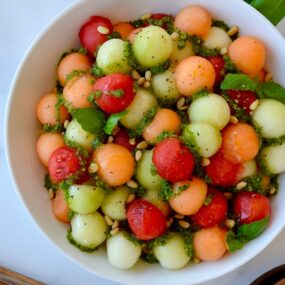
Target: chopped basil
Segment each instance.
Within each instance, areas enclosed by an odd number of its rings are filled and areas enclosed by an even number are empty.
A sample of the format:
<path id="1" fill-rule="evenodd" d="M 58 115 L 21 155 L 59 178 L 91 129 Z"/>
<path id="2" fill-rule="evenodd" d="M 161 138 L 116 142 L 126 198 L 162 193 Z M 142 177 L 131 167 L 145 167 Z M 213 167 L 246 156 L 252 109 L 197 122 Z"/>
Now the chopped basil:
<path id="1" fill-rule="evenodd" d="M 82 70 L 73 70 L 71 73 L 66 76 L 66 80 L 69 81 L 78 76 L 83 75 L 81 74 L 86 74 L 86 71 Z"/>
<path id="2" fill-rule="evenodd" d="M 221 89 L 224 90 L 246 90 L 255 91 L 257 87 L 257 83 L 246 75 L 244 74 L 234 74 L 230 73 L 226 75 L 221 85 Z"/>
<path id="3" fill-rule="evenodd" d="M 221 28 L 227 32 L 231 29 L 229 27 L 224 21 L 216 19 L 212 19 L 212 26 Z"/>
<path id="4" fill-rule="evenodd" d="M 125 95 L 123 94 L 125 94 L 123 89 L 118 89 L 110 91 L 109 90 L 109 94 L 115 97 L 119 98 L 123 96 Z"/>
<path id="5" fill-rule="evenodd" d="M 227 233 L 226 240 L 227 246 L 229 251 L 232 252 L 242 248 L 247 242 L 259 236 L 265 229 L 268 226 L 269 222 L 269 217 L 267 217 L 263 219 L 249 224 L 244 224 L 238 227 L 236 232 L 235 234 L 232 230 Z"/>
<path id="6" fill-rule="evenodd" d="M 260 99 L 266 98 L 273 99 L 279 101 L 284 104 L 285 104 L 285 88 L 279 84 L 274 82 L 263 82 L 258 85 L 257 92 L 258 95 Z"/>
<path id="7" fill-rule="evenodd" d="M 106 134 L 111 135 L 114 128 L 118 125 L 118 121 L 125 115 L 126 115 L 128 111 L 126 110 L 123 111 L 115 114 L 113 114 L 108 118 L 106 123 L 103 129 Z"/>
<path id="8" fill-rule="evenodd" d="M 72 114 L 74 118 L 75 118 L 85 131 L 86 131 L 93 134 L 97 134 L 101 133 L 102 129 L 105 124 L 105 116 L 103 112 L 97 109 L 87 108 L 79 108 L 74 110 Z"/>

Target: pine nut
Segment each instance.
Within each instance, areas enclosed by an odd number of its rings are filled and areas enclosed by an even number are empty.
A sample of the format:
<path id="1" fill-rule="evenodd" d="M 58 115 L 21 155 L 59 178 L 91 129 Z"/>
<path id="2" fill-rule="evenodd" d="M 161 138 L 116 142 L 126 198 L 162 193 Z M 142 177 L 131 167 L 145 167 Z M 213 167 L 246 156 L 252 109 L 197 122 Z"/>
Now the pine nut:
<path id="1" fill-rule="evenodd" d="M 135 70 L 133 70 L 132 73 L 132 77 L 136 80 L 140 79 L 141 77 L 139 73 Z"/>
<path id="2" fill-rule="evenodd" d="M 167 222 L 166 225 L 168 228 L 172 225 L 173 221 L 173 220 L 172 216 Z"/>
<path id="3" fill-rule="evenodd" d="M 237 26 L 233 26 L 228 32 L 229 37 L 230 36 L 234 36 L 233 35 L 239 32 L 239 28 Z"/>
<path id="4" fill-rule="evenodd" d="M 66 130 L 69 124 L 69 121 L 67 120 L 65 120 L 64 123 L 64 127 Z"/>
<path id="5" fill-rule="evenodd" d="M 99 167 L 98 166 L 95 162 L 91 162 L 88 168 L 88 172 L 91 173 L 96 173 L 98 171 Z"/>
<path id="6" fill-rule="evenodd" d="M 135 145 L 136 143 L 136 139 L 135 138 L 131 138 L 130 140 L 129 138 L 129 144 L 131 145 Z"/>
<path id="7" fill-rule="evenodd" d="M 136 150 L 135 156 L 135 160 L 138 161 L 140 160 L 142 156 L 142 153 L 139 149 L 137 152 Z"/>
<path id="8" fill-rule="evenodd" d="M 185 228 L 189 228 L 190 227 L 190 223 L 187 222 L 183 220 L 181 220 L 178 222 L 181 227 Z"/>
<path id="9" fill-rule="evenodd" d="M 126 183 L 128 187 L 133 188 L 138 188 L 138 186 L 137 182 L 134 181 L 134 180 L 130 180 Z"/>
<path id="10" fill-rule="evenodd" d="M 148 147 L 148 145 L 146 141 L 144 141 L 140 142 L 137 146 L 137 149 L 144 149 Z"/>
<path id="11" fill-rule="evenodd" d="M 174 217 L 177 219 L 184 219 L 184 216 L 179 214 L 175 214 Z"/>
<path id="12" fill-rule="evenodd" d="M 120 128 L 121 127 L 117 126 L 113 129 L 112 134 L 112 136 L 116 136 L 114 135 L 118 134 L 119 130 L 120 132 Z"/>
<path id="13" fill-rule="evenodd" d="M 151 80 L 152 74 L 150 70 L 147 70 L 145 73 L 145 77 L 146 81 L 150 81 Z"/>
<path id="14" fill-rule="evenodd" d="M 104 218 L 107 224 L 110 226 L 114 223 L 113 222 L 111 218 L 105 215 Z"/>
<path id="15" fill-rule="evenodd" d="M 237 124 L 239 122 L 237 118 L 238 117 L 232 116 L 230 116 L 230 122 L 233 124 Z"/>
<path id="16" fill-rule="evenodd" d="M 225 192 L 223 193 L 225 198 L 227 199 L 231 199 L 233 196 L 233 194 L 229 192 Z"/>
<path id="17" fill-rule="evenodd" d="M 206 166 L 210 165 L 211 161 L 210 163 L 210 159 L 206 158 L 202 158 L 201 163 L 202 166 Z"/>
<path id="18" fill-rule="evenodd" d="M 145 78 L 144 77 L 140 77 L 137 81 L 138 85 L 141 85 L 139 86 L 144 85 L 145 81 Z"/>
<path id="19" fill-rule="evenodd" d="M 272 79 L 272 74 L 269 72 L 267 72 L 265 76 L 265 82 L 271 81 Z"/>
<path id="20" fill-rule="evenodd" d="M 226 55 L 228 53 L 228 49 L 226 47 L 222 47 L 224 48 L 221 48 L 220 53 L 222 55 Z"/>
<path id="21" fill-rule="evenodd" d="M 53 189 L 49 189 L 48 191 L 49 199 L 52 200 L 54 199 L 55 195 Z"/>
<path id="22" fill-rule="evenodd" d="M 201 261 L 198 257 L 194 256 L 193 260 L 195 264 L 197 264 L 201 262 Z"/>
<path id="23" fill-rule="evenodd" d="M 113 136 L 109 136 L 107 142 L 108 143 L 112 143 L 114 139 Z"/>
<path id="24" fill-rule="evenodd" d="M 269 192 L 270 195 L 272 195 L 276 192 L 276 188 L 274 187 L 272 187 Z"/>
<path id="25" fill-rule="evenodd" d="M 107 35 L 109 33 L 109 29 L 107 27 L 103 26 L 99 26 L 98 25 L 97 30 L 100 34 Z"/>
<path id="26" fill-rule="evenodd" d="M 180 98 L 177 102 L 176 107 L 177 105 L 177 109 L 181 110 L 181 108 L 185 105 L 185 101 L 186 101 L 185 97 Z"/>
<path id="27" fill-rule="evenodd" d="M 177 32 L 173 32 L 170 36 L 173 41 L 177 40 L 179 38 L 179 34 Z"/>
<path id="28" fill-rule="evenodd" d="M 258 99 L 256 100 L 252 103 L 251 102 L 250 109 L 252 111 L 254 111 L 257 107 L 259 103 L 259 100 Z"/>
<path id="29" fill-rule="evenodd" d="M 244 181 L 239 182 L 236 186 L 237 190 L 240 190 L 247 186 L 247 183 Z"/>
<path id="30" fill-rule="evenodd" d="M 145 87 L 143 88 L 149 88 L 151 84 L 149 81 L 146 81 L 143 86 Z"/>
<path id="31" fill-rule="evenodd" d="M 113 222 L 115 223 L 112 224 L 112 229 L 114 229 L 118 227 L 119 227 L 119 222 L 117 220 Z"/>
<path id="32" fill-rule="evenodd" d="M 225 224 L 226 227 L 230 229 L 234 227 L 235 225 L 235 221 L 232 219 L 226 219 L 224 224 Z"/>
<path id="33" fill-rule="evenodd" d="M 126 202 L 128 203 L 132 202 L 135 198 L 135 194 L 131 193 L 133 194 L 131 194 L 127 197 Z"/>
<path id="34" fill-rule="evenodd" d="M 118 233 L 120 229 L 118 227 L 114 228 L 114 229 L 110 231 L 110 234 L 113 236 L 117 234 Z"/>
<path id="35" fill-rule="evenodd" d="M 142 15 L 140 19 L 142 20 L 146 20 L 150 18 L 152 16 L 151 13 L 146 13 L 148 14 L 144 14 L 143 17 Z"/>

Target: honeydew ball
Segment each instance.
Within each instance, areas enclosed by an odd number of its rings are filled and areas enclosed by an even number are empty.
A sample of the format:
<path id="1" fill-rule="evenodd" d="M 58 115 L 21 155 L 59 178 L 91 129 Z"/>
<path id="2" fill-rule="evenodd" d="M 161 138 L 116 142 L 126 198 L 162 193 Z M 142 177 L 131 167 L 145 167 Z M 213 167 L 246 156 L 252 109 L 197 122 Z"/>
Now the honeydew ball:
<path id="1" fill-rule="evenodd" d="M 157 99 L 152 93 L 145 89 L 140 89 L 136 94 L 133 100 L 126 110 L 127 110 L 127 112 L 120 120 L 121 124 L 127 128 L 131 129 L 135 129 L 139 124 L 146 114 L 152 109 L 157 106 Z"/>
<path id="2" fill-rule="evenodd" d="M 280 145 L 276 145 L 265 147 L 261 152 L 261 159 L 263 163 L 267 169 L 271 174 L 277 174 L 281 173 L 285 171 L 285 142 L 284 142 Z"/>
<path id="3" fill-rule="evenodd" d="M 174 72 L 171 68 L 165 71 L 165 72 L 154 75 L 151 82 L 153 89 L 154 93 L 158 99 L 159 99 L 164 103 L 175 103 L 181 96 L 177 89 L 174 76 Z"/>
<path id="4" fill-rule="evenodd" d="M 167 60 L 170 56 L 173 50 L 172 40 L 170 36 L 163 28 L 156 26 L 150 26 L 142 29 L 136 36 L 134 41 L 133 46 L 134 55 L 139 64 L 145 67 L 153 67 L 161 64 Z"/>
<path id="5" fill-rule="evenodd" d="M 101 68 L 105 75 L 115 73 L 128 73 L 131 71 L 131 67 L 129 63 L 128 52 L 127 47 L 128 43 L 120 39 L 111 39 L 102 44 L 97 53 L 96 62 L 99 68 Z"/>
<path id="6" fill-rule="evenodd" d="M 107 224 L 105 220 L 102 215 L 96 212 L 89 214 L 77 214 L 72 218 L 71 223 L 71 228 L 72 230 L 71 235 L 75 242 L 83 246 L 91 248 L 95 248 L 106 240 L 106 232 L 108 228 Z"/>
<path id="7" fill-rule="evenodd" d="M 70 141 L 78 144 L 84 148 L 89 151 L 92 149 L 92 142 L 95 140 L 96 136 L 95 134 L 92 134 L 84 130 L 77 120 L 73 119 L 68 125 L 68 126 L 65 133 L 65 138 Z"/>
<path id="8" fill-rule="evenodd" d="M 127 198 L 130 194 L 131 193 L 129 188 L 125 186 L 120 186 L 122 187 L 117 187 L 114 191 L 107 195 L 101 207 L 103 213 L 112 219 L 117 220 L 122 220 L 126 219 L 126 208 L 125 204 Z"/>
<path id="9" fill-rule="evenodd" d="M 107 247 L 107 253 L 108 259 L 111 265 L 117 268 L 122 269 L 128 269 L 135 265 L 135 264 L 138 260 L 141 254 L 141 248 L 139 245 L 135 244 L 127 238 L 126 233 L 125 233 L 121 231 L 117 234 L 107 239 L 106 245 Z"/>
<path id="10" fill-rule="evenodd" d="M 98 209 L 101 205 L 105 197 L 105 193 L 101 188 L 92 186 L 90 185 L 73 185 L 68 188 L 68 204 L 70 208 L 74 211 L 78 213 L 84 214 L 91 213 Z"/>
<path id="11" fill-rule="evenodd" d="M 185 247 L 185 242 L 181 234 L 177 233 L 172 233 L 165 245 L 159 245 L 154 247 L 154 254 L 160 263 L 162 267 L 174 270 L 174 269 L 178 269 L 183 267 L 189 262 L 191 257 L 186 254 Z"/>
<path id="12" fill-rule="evenodd" d="M 170 57 L 171 65 L 171 66 L 175 66 L 181 61 L 186 58 L 195 54 L 193 50 L 193 48 L 191 42 L 187 40 L 185 43 L 185 45 L 183 48 L 179 48 L 178 45 L 178 41 L 180 40 L 176 39 L 178 40 L 173 40 L 173 51 Z"/>
<path id="13" fill-rule="evenodd" d="M 195 145 L 198 147 L 200 156 L 208 158 L 209 157 L 210 157 L 216 153 L 220 147 L 222 142 L 222 137 L 220 131 L 215 127 L 207 123 L 191 123 L 184 128 L 183 132 L 183 136 L 187 139 L 194 140 Z"/>
<path id="14" fill-rule="evenodd" d="M 152 161 L 153 151 L 154 150 L 147 150 L 145 151 L 144 151 L 142 156 L 140 160 L 137 162 L 136 177 L 137 180 L 144 188 L 158 191 L 160 188 L 161 183 L 162 179 L 157 173 L 152 173 L 152 169 L 154 166 Z"/>
<path id="15" fill-rule="evenodd" d="M 253 115 L 253 119 L 260 128 L 261 133 L 264 138 L 272 138 L 279 137 L 285 135 L 285 105 L 278 101 L 271 99 L 262 99 L 257 107 L 254 111 Z"/>
<path id="16" fill-rule="evenodd" d="M 216 27 L 211 27 L 209 32 L 207 36 L 204 40 L 204 46 L 211 49 L 219 49 L 226 48 L 230 45 L 232 41 L 228 34 L 222 28 Z"/>
<path id="17" fill-rule="evenodd" d="M 228 104 L 225 99 L 220 96 L 216 94 L 209 94 L 209 95 L 199 98 L 193 101 L 190 105 L 188 111 L 189 118 L 191 122 L 196 123 L 196 122 L 205 123 L 211 124 L 220 130 L 224 128 L 228 123 L 230 119 L 230 109 Z"/>
<path id="18" fill-rule="evenodd" d="M 257 172 L 257 165 L 255 160 L 251 160 L 242 164 L 242 171 L 238 173 L 238 180 L 240 180 L 246 177 L 248 177 L 256 174 Z"/>

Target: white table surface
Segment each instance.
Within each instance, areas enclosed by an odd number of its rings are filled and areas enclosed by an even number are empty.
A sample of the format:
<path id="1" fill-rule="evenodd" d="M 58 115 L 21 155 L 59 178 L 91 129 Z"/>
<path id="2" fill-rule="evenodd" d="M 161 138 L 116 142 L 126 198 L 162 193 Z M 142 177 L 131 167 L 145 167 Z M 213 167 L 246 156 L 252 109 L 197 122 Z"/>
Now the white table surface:
<path id="1" fill-rule="evenodd" d="M 1 130 L 0 135 L 0 232 L 0 265 L 24 274 L 48 284 L 81 285 L 96 284 L 107 285 L 116 284 L 97 277 L 78 267 L 56 250 L 38 230 L 24 209 L 13 188 L 6 161 L 4 146 L 4 134 Z M 46 1 L 32 0 L 0 0 L 0 117 L 1 129 L 4 130 L 4 113 L 10 85 L 17 66 L 23 55 L 32 41 L 45 25 L 64 8 L 75 0 L 50 0 Z M 202 285 L 224 285 L 228 284 L 235 285 L 248 284 L 263 272 L 275 266 L 285 263 L 285 230 L 275 240 L 275 241 L 254 259 L 235 271 L 225 276 Z M 285 36 L 285 20 L 278 27 Z"/>

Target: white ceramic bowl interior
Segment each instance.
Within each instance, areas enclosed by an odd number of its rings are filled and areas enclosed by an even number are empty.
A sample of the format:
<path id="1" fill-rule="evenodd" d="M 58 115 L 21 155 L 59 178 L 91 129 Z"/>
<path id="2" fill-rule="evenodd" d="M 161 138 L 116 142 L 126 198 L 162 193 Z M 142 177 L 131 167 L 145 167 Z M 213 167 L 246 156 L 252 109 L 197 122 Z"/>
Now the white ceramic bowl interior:
<path id="1" fill-rule="evenodd" d="M 6 116 L 6 151 L 15 187 L 29 214 L 44 234 L 58 249 L 80 266 L 101 277 L 126 284 L 146 284 L 150 285 L 159 284 L 169 285 L 192 284 L 209 280 L 230 272 L 251 259 L 267 246 L 277 235 L 285 225 L 285 209 L 284 205 L 285 197 L 285 175 L 280 178 L 280 190 L 277 196 L 272 201 L 272 217 L 270 225 L 261 236 L 248 244 L 245 248 L 218 261 L 189 266 L 177 271 L 167 271 L 159 266 L 140 262 L 130 271 L 120 271 L 109 265 L 104 250 L 96 251 L 91 254 L 83 253 L 68 243 L 66 236 L 67 227 L 55 220 L 52 215 L 50 202 L 47 194 L 43 186 L 43 179 L 45 171 L 39 162 L 35 152 L 35 146 L 40 130 L 39 126 L 34 115 L 36 103 L 41 96 L 51 90 L 55 82 L 55 71 L 57 62 L 62 52 L 78 46 L 78 30 L 90 15 L 102 15 L 108 17 L 114 22 L 135 19 L 148 12 L 158 12 L 175 14 L 182 8 L 190 4 L 197 4 L 206 7 L 214 18 L 222 19 L 230 25 L 238 25 L 243 35 L 255 35 L 263 41 L 267 49 L 267 59 L 266 66 L 272 73 L 275 80 L 285 86 L 285 43 L 283 38 L 273 26 L 260 14 L 241 0 L 178 0 L 174 1 L 164 0 L 119 0 L 87 0 L 76 2 L 48 25 L 41 35 L 36 39 L 24 58 L 15 77 L 11 90 Z"/>

